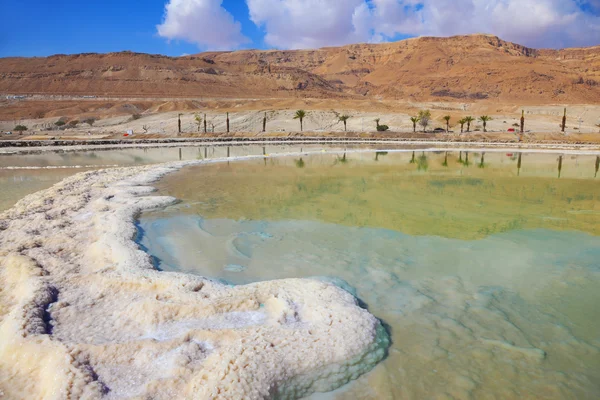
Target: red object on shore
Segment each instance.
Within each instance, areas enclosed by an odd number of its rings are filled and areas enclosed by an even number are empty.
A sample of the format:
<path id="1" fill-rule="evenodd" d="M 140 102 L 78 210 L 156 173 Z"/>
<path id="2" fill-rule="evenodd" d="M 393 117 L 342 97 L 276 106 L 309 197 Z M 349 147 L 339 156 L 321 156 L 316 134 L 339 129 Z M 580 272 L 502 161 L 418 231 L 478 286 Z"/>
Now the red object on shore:
<path id="1" fill-rule="evenodd" d="M 508 132 L 515 132 L 515 129 L 514 128 L 510 128 L 509 127 Z"/>
<path id="2" fill-rule="evenodd" d="M 126 133 L 127 134 L 123 134 L 124 137 L 126 137 L 130 135 Z"/>

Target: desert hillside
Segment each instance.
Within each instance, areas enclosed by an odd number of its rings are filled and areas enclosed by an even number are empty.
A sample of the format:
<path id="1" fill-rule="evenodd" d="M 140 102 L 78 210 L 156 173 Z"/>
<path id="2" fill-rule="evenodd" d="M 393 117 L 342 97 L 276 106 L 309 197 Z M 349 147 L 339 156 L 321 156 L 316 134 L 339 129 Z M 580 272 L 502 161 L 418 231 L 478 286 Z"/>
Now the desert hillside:
<path id="1" fill-rule="evenodd" d="M 378 99 L 417 101 L 449 101 L 460 102 L 487 101 L 502 103 L 541 104 L 600 104 L 600 46 L 579 49 L 547 50 L 532 49 L 487 35 L 476 35 L 445 38 L 426 37 L 383 44 L 361 44 L 315 50 L 210 52 L 177 58 L 128 52 L 101 54 L 57 55 L 44 58 L 0 58 L 0 93 L 11 94 L 82 95 L 154 98 L 161 97 L 238 99 L 249 98 L 321 98 L 345 100 Z"/>

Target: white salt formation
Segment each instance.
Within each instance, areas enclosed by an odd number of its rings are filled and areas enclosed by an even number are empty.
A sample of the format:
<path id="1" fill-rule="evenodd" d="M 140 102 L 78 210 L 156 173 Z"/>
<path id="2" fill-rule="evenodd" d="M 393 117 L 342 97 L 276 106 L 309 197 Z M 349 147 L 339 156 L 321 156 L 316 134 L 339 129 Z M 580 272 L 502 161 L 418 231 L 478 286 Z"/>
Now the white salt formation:
<path id="1" fill-rule="evenodd" d="M 173 398 L 298 398 L 314 392 L 333 390 L 369 370 L 384 357 L 389 338 L 377 319 L 360 307 L 352 295 L 333 285 L 315 280 L 292 279 L 232 287 L 200 277 L 154 270 L 149 256 L 135 245 L 135 218 L 142 210 L 172 204 L 176 199 L 150 195 L 154 189 L 145 185 L 190 162 L 159 166 L 117 169 L 81 173 L 65 180 L 49 189 L 26 197 L 0 217 L 0 393 L 9 399 Z"/>

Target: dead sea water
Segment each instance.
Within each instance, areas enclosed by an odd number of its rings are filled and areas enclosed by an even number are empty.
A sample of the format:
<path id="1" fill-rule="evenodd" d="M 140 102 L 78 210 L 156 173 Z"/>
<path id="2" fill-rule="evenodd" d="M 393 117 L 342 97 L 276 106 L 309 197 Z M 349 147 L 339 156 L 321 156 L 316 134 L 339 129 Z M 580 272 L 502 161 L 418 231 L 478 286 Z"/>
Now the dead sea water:
<path id="1" fill-rule="evenodd" d="M 393 339 L 386 359 L 368 374 L 334 392 L 312 397 L 377 399 L 408 398 L 448 398 L 591 399 L 600 397 L 600 258 L 600 192 L 594 156 L 503 152 L 393 152 L 343 153 L 288 157 L 188 167 L 169 175 L 156 184 L 160 194 L 178 197 L 182 203 L 142 215 L 139 221 L 139 242 L 155 259 L 159 269 L 189 272 L 235 284 L 284 278 L 309 277 L 333 282 L 356 295 L 370 312 L 383 321 Z"/>
<path id="2" fill-rule="evenodd" d="M 105 168 L 146 165 L 175 161 L 182 161 L 231 156 L 257 155 L 267 151 L 266 146 L 208 147 L 188 146 L 190 147 L 161 147 L 133 148 L 114 150 L 94 150 L 80 151 L 48 150 L 29 154 L 11 153 L 0 154 L 0 184 L 2 188 L 0 192 L 0 211 L 6 210 L 12 206 L 20 199 L 29 194 L 48 188 L 66 178 L 79 172 Z M 284 149 L 282 147 L 269 146 L 268 150 L 271 154 Z"/>

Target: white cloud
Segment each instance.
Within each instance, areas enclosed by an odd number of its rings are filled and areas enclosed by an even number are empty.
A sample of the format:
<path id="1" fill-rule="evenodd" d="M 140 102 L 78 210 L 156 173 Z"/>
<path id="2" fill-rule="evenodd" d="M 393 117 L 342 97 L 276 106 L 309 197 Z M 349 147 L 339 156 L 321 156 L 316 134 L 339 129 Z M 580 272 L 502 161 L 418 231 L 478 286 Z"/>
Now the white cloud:
<path id="1" fill-rule="evenodd" d="M 249 11 L 250 20 L 265 32 L 264 40 L 267 45 L 279 48 L 313 48 L 363 42 L 380 42 L 392 39 L 398 35 L 415 36 L 425 35 L 442 36 L 476 33 L 490 33 L 507 40 L 533 47 L 558 47 L 596 45 L 600 43 L 600 0 L 246 0 Z M 220 50 L 237 48 L 250 41 L 241 33 L 241 25 L 222 5 L 222 0 L 168 0 L 163 23 L 157 26 L 159 35 L 169 39 L 180 39 L 197 44 L 202 49 Z"/>
<path id="2" fill-rule="evenodd" d="M 597 10 L 600 0 L 374 0 L 246 0 L 252 22 L 265 29 L 265 43 L 282 48 L 308 48 L 360 42 L 377 42 L 389 39 L 399 34 L 412 36 L 427 35 L 445 36 L 458 34 L 485 33 L 495 34 L 504 39 L 535 47 L 557 47 L 600 44 L 600 18 L 597 13 L 583 11 L 582 6 Z"/>
<path id="3" fill-rule="evenodd" d="M 578 5 L 579 0 L 422 0 L 420 6 L 405 12 L 405 19 L 398 23 L 398 19 L 390 18 L 400 9 L 404 10 L 404 6 L 413 2 L 390 0 L 373 0 L 377 10 L 381 7 L 378 3 L 393 3 L 386 12 L 381 14 L 376 22 L 387 28 L 383 33 L 389 36 L 391 32 L 408 34 L 445 36 L 457 34 L 480 33 L 489 33 L 497 35 L 504 39 L 536 47 L 558 47 L 570 45 L 581 45 L 598 44 L 600 33 L 600 18 L 583 12 Z"/>
<path id="4" fill-rule="evenodd" d="M 241 32 L 241 26 L 228 11 L 222 7 L 222 0 L 169 0 L 165 7 L 165 13 L 163 23 L 157 26 L 158 34 L 171 40 L 180 39 L 197 44 L 199 47 L 214 50 L 223 50 L 236 48 L 249 41 Z"/>
<path id="5" fill-rule="evenodd" d="M 265 27 L 265 42 L 270 45 L 281 48 L 310 48 L 339 45 L 362 41 L 369 39 L 369 27 L 363 23 L 368 15 L 365 11 L 366 5 L 364 0 L 246 0 L 250 13 L 250 19 L 258 26 Z M 355 14 L 359 15 L 356 19 Z"/>

